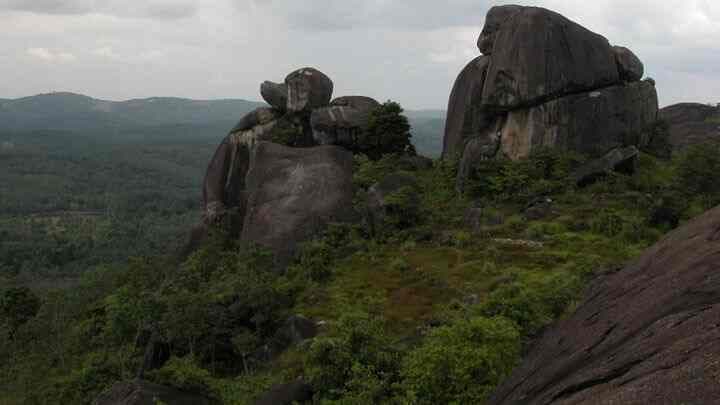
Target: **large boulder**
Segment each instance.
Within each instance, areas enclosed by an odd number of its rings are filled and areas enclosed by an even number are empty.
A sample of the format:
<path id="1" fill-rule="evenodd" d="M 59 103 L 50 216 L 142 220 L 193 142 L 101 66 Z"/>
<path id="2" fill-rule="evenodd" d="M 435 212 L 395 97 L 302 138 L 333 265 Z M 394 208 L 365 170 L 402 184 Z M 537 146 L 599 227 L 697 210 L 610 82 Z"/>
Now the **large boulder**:
<path id="1" fill-rule="evenodd" d="M 216 403 L 201 395 L 182 391 L 173 388 L 156 384 L 141 380 L 132 380 L 134 381 L 120 382 L 116 383 L 109 389 L 96 398 L 92 405 L 155 405 L 159 403 L 178 405 L 211 405 Z"/>
<path id="2" fill-rule="evenodd" d="M 380 103 L 370 97 L 354 96 L 348 96 L 333 100 L 330 106 L 313 110 L 311 117 L 311 123 L 314 140 L 320 145 L 339 145 L 354 151 L 359 150 L 363 132 L 367 129 L 372 112 L 379 107 Z"/>
<path id="3" fill-rule="evenodd" d="M 316 108 L 327 106 L 331 100 L 333 89 L 333 83 L 329 77 L 315 68 L 308 67 L 299 69 L 291 73 L 286 77 L 285 82 L 288 92 L 286 108 L 289 112 L 309 112 Z"/>
<path id="4" fill-rule="evenodd" d="M 486 56 L 479 56 L 468 64 L 460 73 L 453 86 L 450 97 L 446 117 L 442 156 L 446 159 L 460 157 L 467 140 L 489 125 L 494 114 L 485 114 L 481 109 L 483 88 L 486 74 L 490 59 Z"/>
<path id="5" fill-rule="evenodd" d="M 643 144 L 645 141 L 641 135 L 657 120 L 658 102 L 656 89 L 650 80 L 622 85 L 613 86 L 590 92 L 571 95 L 552 100 L 530 108 L 511 111 L 501 129 L 501 150 L 504 155 L 512 159 L 526 158 L 535 149 L 548 147 L 579 152 L 593 157 L 601 156 L 610 150 L 627 144 Z"/>
<path id="6" fill-rule="evenodd" d="M 261 84 L 260 92 L 263 99 L 275 109 L 283 111 L 287 107 L 288 93 L 288 87 L 285 83 L 280 84 L 269 81 L 266 81 Z"/>
<path id="7" fill-rule="evenodd" d="M 483 29 L 477 42 L 478 48 L 483 55 L 491 55 L 493 50 L 496 34 L 507 20 L 522 10 L 523 6 L 513 5 L 505 5 L 501 6 L 494 6 L 487 13 Z"/>
<path id="8" fill-rule="evenodd" d="M 629 82 L 637 81 L 641 80 L 644 74 L 644 66 L 640 59 L 628 48 L 614 45 L 613 50 L 620 75 L 620 79 Z"/>
<path id="9" fill-rule="evenodd" d="M 716 404 L 720 398 L 720 236 L 720 206 L 681 227 L 650 248 L 635 262 L 618 271 L 600 277 L 591 286 L 575 312 L 546 331 L 514 373 L 493 394 L 489 404 Z"/>
<path id="10" fill-rule="evenodd" d="M 524 106 L 530 106 L 558 96 L 584 91 L 588 91 L 618 83 L 620 78 L 615 56 L 607 39 L 552 11 L 536 7 L 521 7 L 502 22 L 492 36 L 491 59 L 481 101 L 486 109 L 505 111 Z M 491 9 L 489 16 L 495 12 Z"/>
<path id="11" fill-rule="evenodd" d="M 571 176 L 576 185 L 583 186 L 592 183 L 598 179 L 606 176 L 613 171 L 628 174 L 634 173 L 639 154 L 639 150 L 633 145 L 628 147 L 614 149 L 602 157 L 589 161 L 573 172 Z"/>
<path id="12" fill-rule="evenodd" d="M 261 108 L 244 116 L 217 148 L 207 169 L 203 184 L 203 207 L 204 215 L 208 222 L 212 222 L 223 215 L 228 207 L 242 207 L 244 203 L 245 176 L 249 167 L 249 157 L 250 149 L 258 142 L 269 139 L 276 124 L 278 116 L 271 108 Z"/>
<path id="13" fill-rule="evenodd" d="M 259 245 L 270 249 L 275 255 L 278 268 L 282 269 L 293 257 L 299 245 L 315 236 L 330 222 L 354 221 L 352 172 L 353 158 L 349 151 L 335 146 L 322 146 L 310 148 L 293 148 L 262 141 L 254 149 L 246 179 L 248 201 L 241 240 L 245 243 Z"/>
<path id="14" fill-rule="evenodd" d="M 681 103 L 666 107 L 660 110 L 660 117 L 668 124 L 669 142 L 675 149 L 681 149 L 692 145 L 704 143 L 710 141 L 720 141 L 720 106 L 718 107 L 696 103 Z"/>

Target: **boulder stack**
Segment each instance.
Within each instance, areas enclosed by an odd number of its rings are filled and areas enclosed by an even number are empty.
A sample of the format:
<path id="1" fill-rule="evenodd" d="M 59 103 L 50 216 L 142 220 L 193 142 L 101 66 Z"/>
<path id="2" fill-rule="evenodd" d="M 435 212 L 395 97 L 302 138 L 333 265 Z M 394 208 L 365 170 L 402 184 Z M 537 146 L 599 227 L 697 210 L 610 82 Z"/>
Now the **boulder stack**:
<path id="1" fill-rule="evenodd" d="M 443 158 L 463 161 L 460 176 L 467 175 L 475 161 L 503 156 L 514 160 L 525 158 L 538 148 L 549 147 L 580 152 L 591 157 L 599 157 L 616 148 L 643 143 L 642 133 L 656 122 L 658 114 L 657 94 L 652 80 L 641 81 L 644 70 L 642 62 L 628 48 L 611 46 L 607 39 L 552 11 L 538 7 L 501 6 L 491 8 L 487 15 L 485 25 L 478 41 L 478 47 L 483 54 L 469 63 L 458 76 L 449 100 L 444 141 Z"/>
<path id="2" fill-rule="evenodd" d="M 329 77 L 315 68 L 305 67 L 290 73 L 283 83 L 263 82 L 260 87 L 260 93 L 269 106 L 260 108 L 244 116 L 220 144 L 208 167 L 203 185 L 203 224 L 193 230 L 189 243 L 183 251 L 185 256 L 200 244 L 210 225 L 219 223 L 229 230 L 231 235 L 249 244 L 258 244 L 273 250 L 278 268 L 283 268 L 293 257 L 299 244 L 315 236 L 329 222 L 351 221 L 355 219 L 352 210 L 352 151 L 356 150 L 359 137 L 367 127 L 371 112 L 381 105 L 372 98 L 359 96 L 340 97 L 331 102 L 333 83 Z"/>

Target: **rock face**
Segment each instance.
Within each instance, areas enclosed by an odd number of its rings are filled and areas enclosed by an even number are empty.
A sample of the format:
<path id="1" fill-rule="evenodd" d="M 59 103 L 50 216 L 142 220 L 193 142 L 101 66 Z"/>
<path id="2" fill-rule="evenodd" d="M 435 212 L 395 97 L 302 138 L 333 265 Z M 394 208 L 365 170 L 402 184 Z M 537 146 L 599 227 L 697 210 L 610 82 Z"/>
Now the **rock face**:
<path id="1" fill-rule="evenodd" d="M 657 94 L 653 80 L 640 81 L 644 68 L 641 61 L 627 48 L 611 46 L 606 39 L 552 11 L 536 7 L 502 6 L 490 8 L 477 46 L 484 53 L 465 67 L 456 80 L 449 101 L 444 140 L 443 159 L 460 159 L 458 186 L 462 186 L 478 161 L 500 157 L 524 159 L 536 149 L 547 147 L 579 152 L 592 158 L 601 156 L 613 149 L 629 145 L 640 145 L 648 140 L 645 134 L 657 120 L 658 110 Z"/>
<path id="2" fill-rule="evenodd" d="M 211 227 L 218 225 L 230 231 L 230 236 L 261 244 L 273 250 L 277 255 L 279 265 L 287 263 L 299 244 L 312 236 L 330 221 L 351 219 L 352 205 L 351 173 L 352 155 L 344 149 L 356 150 L 359 137 L 367 127 L 371 114 L 380 104 L 372 98 L 360 96 L 341 97 L 330 102 L 334 85 L 328 76 L 313 68 L 303 68 L 290 73 L 283 84 L 266 81 L 260 85 L 261 96 L 272 106 L 258 109 L 244 116 L 218 147 L 208 167 L 203 184 L 203 222 L 193 228 L 186 244 L 180 252 L 180 257 L 187 257 L 206 239 Z M 311 148 L 319 144 L 340 145 L 346 149 L 334 147 Z M 268 141 L 277 144 L 260 146 Z"/>
<path id="3" fill-rule="evenodd" d="M 381 104 L 372 98 L 359 96 L 350 96 L 333 100 L 330 106 L 313 110 L 311 118 L 311 124 L 315 141 L 322 145 L 338 145 L 354 151 L 360 150 L 362 133 L 367 129 L 371 114 Z"/>
<path id="4" fill-rule="evenodd" d="M 93 403 L 95 405 L 154 405 L 161 401 L 166 404 L 181 405 L 208 405 L 215 404 L 211 400 L 200 395 L 185 392 L 172 388 L 140 380 L 121 382 L 114 385 L 107 391 L 101 394 Z"/>
<path id="5" fill-rule="evenodd" d="M 615 149 L 604 156 L 586 163 L 575 171 L 572 176 L 576 184 L 581 186 L 589 184 L 612 171 L 617 171 L 622 173 L 633 174 L 637 159 L 639 155 L 639 150 L 633 146 Z"/>
<path id="6" fill-rule="evenodd" d="M 353 221 L 352 202 L 354 191 L 352 181 L 352 154 L 347 150 L 334 146 L 323 146 L 311 148 L 292 148 L 268 142 L 262 142 L 256 146 L 251 157 L 250 168 L 246 176 L 248 201 L 241 240 L 246 243 L 253 243 L 270 248 L 276 255 L 276 262 L 280 268 L 291 260 L 299 244 L 310 239 L 329 222 Z"/>
<path id="7" fill-rule="evenodd" d="M 301 68 L 291 73 L 286 77 L 285 82 L 288 91 L 287 98 L 287 110 L 293 112 L 308 112 L 316 108 L 327 106 L 331 99 L 333 90 L 333 83 L 329 77 L 316 69 L 312 68 Z"/>
<path id="8" fill-rule="evenodd" d="M 710 141 L 720 141 L 720 108 L 698 103 L 681 103 L 666 107 L 660 110 L 660 116 L 669 126 L 669 143 L 676 149 L 681 149 L 691 145 L 699 144 Z"/>
<path id="9" fill-rule="evenodd" d="M 573 315 L 559 322 L 545 333 L 511 377 L 498 388 L 489 404 L 715 404 L 720 398 L 720 267 L 720 206 L 673 232 L 647 251 L 634 263 L 614 273 L 603 276 L 592 285 L 579 307 Z"/>
<path id="10" fill-rule="evenodd" d="M 619 82 L 619 73 L 613 52 L 607 39 L 590 31 L 558 14 L 545 9 L 533 7 L 522 7 L 502 22 L 493 36 L 491 58 L 483 93 L 482 103 L 487 109 L 504 111 L 523 106 L 530 106 L 554 97 L 582 91 L 588 91 Z"/>

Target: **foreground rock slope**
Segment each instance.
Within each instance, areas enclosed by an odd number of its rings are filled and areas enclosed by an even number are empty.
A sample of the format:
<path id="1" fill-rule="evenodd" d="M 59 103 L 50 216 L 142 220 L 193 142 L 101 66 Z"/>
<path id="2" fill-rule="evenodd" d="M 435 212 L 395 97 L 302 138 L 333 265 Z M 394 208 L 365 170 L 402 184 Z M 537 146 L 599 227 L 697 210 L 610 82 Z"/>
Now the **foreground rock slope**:
<path id="1" fill-rule="evenodd" d="M 720 265 L 720 206 L 673 232 L 648 250 L 634 263 L 616 272 L 602 276 L 590 287 L 575 313 L 548 330 L 513 374 L 494 394 L 490 404 L 708 404 L 720 402 Z"/>
<path id="2" fill-rule="evenodd" d="M 649 140 L 642 135 L 657 121 L 658 101 L 654 81 L 641 79 L 645 69 L 639 58 L 627 48 L 610 45 L 607 39 L 552 11 L 537 7 L 499 6 L 491 8 L 487 15 L 485 25 L 478 41 L 478 47 L 483 54 L 469 63 L 458 76 L 450 95 L 445 129 L 443 158 L 463 161 L 460 177 L 468 175 L 474 162 L 494 158 L 523 159 L 542 147 L 580 152 L 591 157 L 599 157 L 616 148 L 633 145 L 641 146 Z"/>

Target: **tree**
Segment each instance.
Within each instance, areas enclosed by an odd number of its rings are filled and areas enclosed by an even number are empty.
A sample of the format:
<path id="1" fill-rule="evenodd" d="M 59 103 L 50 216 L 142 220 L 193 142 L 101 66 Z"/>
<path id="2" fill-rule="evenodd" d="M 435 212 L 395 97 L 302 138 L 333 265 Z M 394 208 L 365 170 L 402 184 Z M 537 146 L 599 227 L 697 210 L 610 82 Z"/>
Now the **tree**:
<path id="1" fill-rule="evenodd" d="M 360 144 L 362 150 L 370 159 L 375 160 L 379 159 L 386 154 L 404 154 L 402 153 L 416 154 L 411 142 L 410 126 L 407 117 L 402 114 L 404 110 L 398 103 L 391 101 L 387 101 L 373 111 L 371 113 L 368 125 Z"/>
<path id="2" fill-rule="evenodd" d="M 41 303 L 39 298 L 27 287 L 9 288 L 0 295 L 0 323 L 8 326 L 11 336 L 23 324 L 36 315 Z"/>

